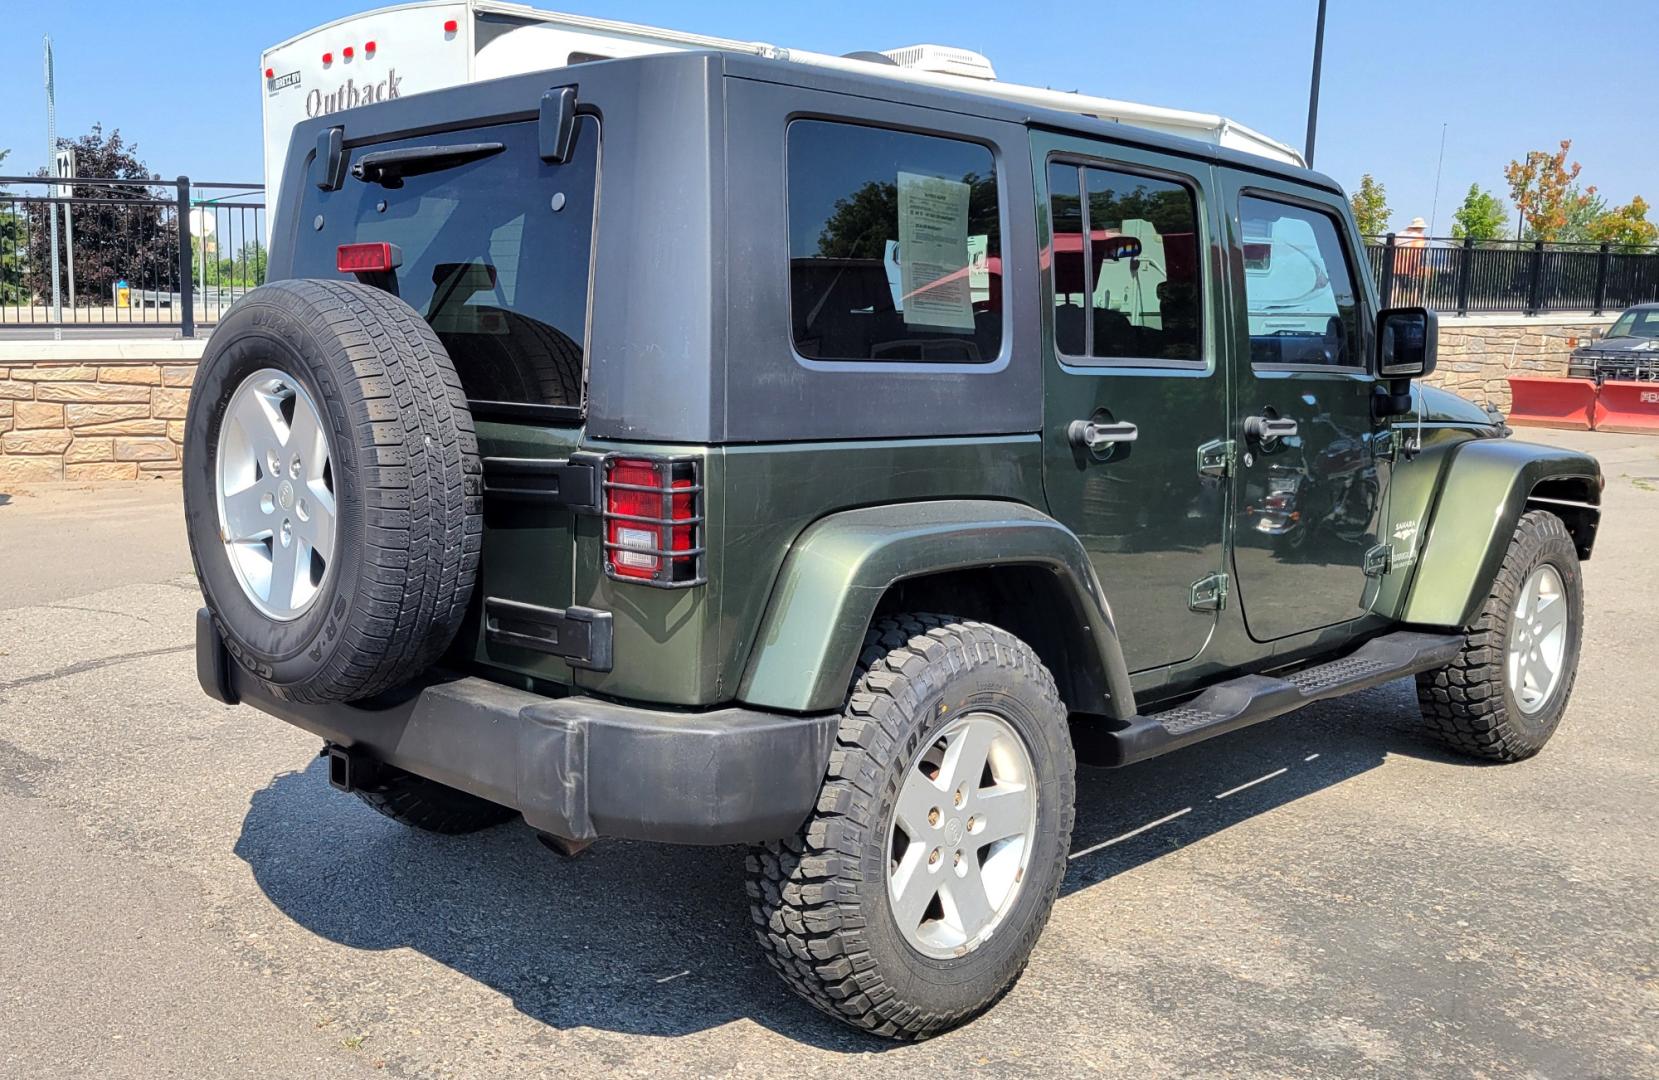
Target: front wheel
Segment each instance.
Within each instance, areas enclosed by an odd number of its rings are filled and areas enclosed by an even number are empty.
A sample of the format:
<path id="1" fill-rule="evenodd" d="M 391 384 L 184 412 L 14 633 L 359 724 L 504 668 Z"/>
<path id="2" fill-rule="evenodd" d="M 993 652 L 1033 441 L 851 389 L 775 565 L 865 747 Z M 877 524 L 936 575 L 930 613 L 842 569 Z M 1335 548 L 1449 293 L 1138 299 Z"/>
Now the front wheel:
<path id="1" fill-rule="evenodd" d="M 866 642 L 864 664 L 844 712 L 818 808 L 795 838 L 757 848 L 748 858 L 748 885 L 758 936 L 772 964 L 796 992 L 832 1017 L 900 1040 L 925 1038 L 964 1023 L 992 1005 L 1018 978 L 1047 919 L 1064 873 L 1073 817 L 1075 759 L 1055 681 L 1031 649 L 1010 633 L 985 624 L 926 614 L 880 619 Z"/>
<path id="2" fill-rule="evenodd" d="M 1561 518 L 1542 510 L 1522 516 L 1495 581 L 1457 659 L 1447 667 L 1416 676 L 1421 711 L 1438 740 L 1462 754 L 1505 762 L 1523 760 L 1539 752 L 1559 725 L 1574 683 L 1582 639 L 1582 575 L 1575 545 Z"/>

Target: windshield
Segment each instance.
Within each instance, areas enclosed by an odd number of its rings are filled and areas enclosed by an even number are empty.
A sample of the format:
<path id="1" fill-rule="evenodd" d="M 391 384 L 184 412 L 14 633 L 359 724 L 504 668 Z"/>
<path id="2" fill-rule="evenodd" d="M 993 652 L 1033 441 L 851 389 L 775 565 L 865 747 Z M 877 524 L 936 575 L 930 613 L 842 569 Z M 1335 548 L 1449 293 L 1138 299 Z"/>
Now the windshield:
<path id="1" fill-rule="evenodd" d="M 1659 307 L 1650 309 L 1634 309 L 1627 311 L 1618 318 L 1606 334 L 1606 339 L 1628 337 L 1659 338 Z"/>

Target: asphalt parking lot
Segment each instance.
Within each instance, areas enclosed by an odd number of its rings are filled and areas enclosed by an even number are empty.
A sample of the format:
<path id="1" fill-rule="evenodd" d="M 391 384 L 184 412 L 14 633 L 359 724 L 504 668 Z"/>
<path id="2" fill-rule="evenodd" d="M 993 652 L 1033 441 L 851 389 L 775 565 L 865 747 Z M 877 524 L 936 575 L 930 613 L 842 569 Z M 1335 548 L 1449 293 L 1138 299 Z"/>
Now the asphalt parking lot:
<path id="1" fill-rule="evenodd" d="M 604 841 L 574 861 L 552 856 L 521 823 L 458 839 L 410 832 L 329 787 L 312 738 L 250 710 L 221 707 L 200 694 L 193 670 L 192 615 L 198 605 L 174 485 L 0 492 L 0 1076 L 548 1076 L 590 1073 L 809 1076 L 849 1074 L 1618 1077 L 1659 1076 L 1659 744 L 1650 672 L 1659 671 L 1659 582 L 1650 553 L 1659 529 L 1659 438 L 1522 431 L 1597 453 L 1609 478 L 1597 555 L 1588 565 L 1585 658 L 1568 717 L 1544 754 L 1520 765 L 1487 768 L 1443 755 L 1421 736 L 1409 681 L 1326 704 L 1124 771 L 1084 770 L 1070 872 L 1052 920 L 1023 979 L 997 1010 L 966 1028 L 919 1046 L 892 1046 L 839 1027 L 789 996 L 764 965 L 748 933 L 739 852 Z"/>

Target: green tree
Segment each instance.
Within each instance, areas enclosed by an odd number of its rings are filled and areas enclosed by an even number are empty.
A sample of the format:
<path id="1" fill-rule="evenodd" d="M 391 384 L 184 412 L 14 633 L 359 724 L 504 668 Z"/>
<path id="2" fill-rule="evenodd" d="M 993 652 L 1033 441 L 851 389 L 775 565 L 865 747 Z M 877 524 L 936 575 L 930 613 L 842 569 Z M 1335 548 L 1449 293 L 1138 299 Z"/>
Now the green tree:
<path id="1" fill-rule="evenodd" d="M 1507 222 L 1508 212 L 1502 200 L 1494 194 L 1480 188 L 1478 184 L 1471 184 L 1469 192 L 1453 216 L 1452 235 L 1461 238 L 1467 237 L 1477 241 L 1495 240 L 1502 237 Z"/>
<path id="2" fill-rule="evenodd" d="M 59 147 L 76 149 L 78 176 L 89 178 L 129 180 L 135 183 L 112 186 L 74 185 L 72 195 L 103 200 L 73 207 L 74 245 L 73 249 L 77 302 L 83 304 L 109 303 L 115 281 L 126 279 L 133 287 L 169 291 L 177 288 L 178 234 L 175 222 L 164 211 L 173 205 L 171 186 L 162 183 L 136 155 L 136 146 L 125 141 L 118 130 L 105 135 L 101 125 L 94 125 L 89 133 L 73 140 L 59 139 Z M 51 295 L 50 227 L 45 204 L 34 204 L 29 212 L 27 285 L 36 297 Z M 59 263 L 60 283 L 68 282 Z"/>
<path id="3" fill-rule="evenodd" d="M 1568 192 L 1565 201 L 1566 221 L 1555 239 L 1559 242 L 1583 243 L 1592 242 L 1591 226 L 1596 220 L 1604 215 L 1608 209 L 1605 199 L 1597 193 L 1595 188 L 1581 189 L 1576 183 Z"/>
<path id="4" fill-rule="evenodd" d="M 1589 225 L 1588 237 L 1592 242 L 1613 244 L 1619 251 L 1629 252 L 1653 245 L 1659 240 L 1659 227 L 1647 220 L 1648 203 L 1639 195 L 1633 197 L 1630 203 L 1605 212 Z"/>
<path id="5" fill-rule="evenodd" d="M 0 304 L 14 305 L 26 302 L 29 293 L 24 281 L 24 272 L 26 253 L 24 220 L 10 204 L 0 206 Z M 0 172 L 4 171 L 3 164 L 10 151 L 0 148 Z M 8 192 L 0 187 L 0 197 L 8 196 Z"/>
<path id="6" fill-rule="evenodd" d="M 1385 187 L 1367 172 L 1361 178 L 1359 187 L 1353 194 L 1350 201 L 1357 224 L 1362 235 L 1369 236 L 1381 235 L 1387 231 L 1391 214 L 1387 203 Z"/>

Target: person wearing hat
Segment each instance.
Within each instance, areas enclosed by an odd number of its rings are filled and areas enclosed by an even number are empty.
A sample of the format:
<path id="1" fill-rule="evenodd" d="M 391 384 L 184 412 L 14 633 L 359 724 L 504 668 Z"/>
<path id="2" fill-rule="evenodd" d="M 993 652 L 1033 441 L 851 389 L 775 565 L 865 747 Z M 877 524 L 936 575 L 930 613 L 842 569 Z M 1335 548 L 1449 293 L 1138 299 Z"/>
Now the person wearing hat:
<path id="1" fill-rule="evenodd" d="M 1393 295 L 1390 299 L 1390 304 L 1397 305 L 1403 302 L 1420 302 L 1426 293 L 1428 270 L 1424 251 L 1428 247 L 1427 222 L 1417 215 L 1396 239 L 1395 267 Z"/>

